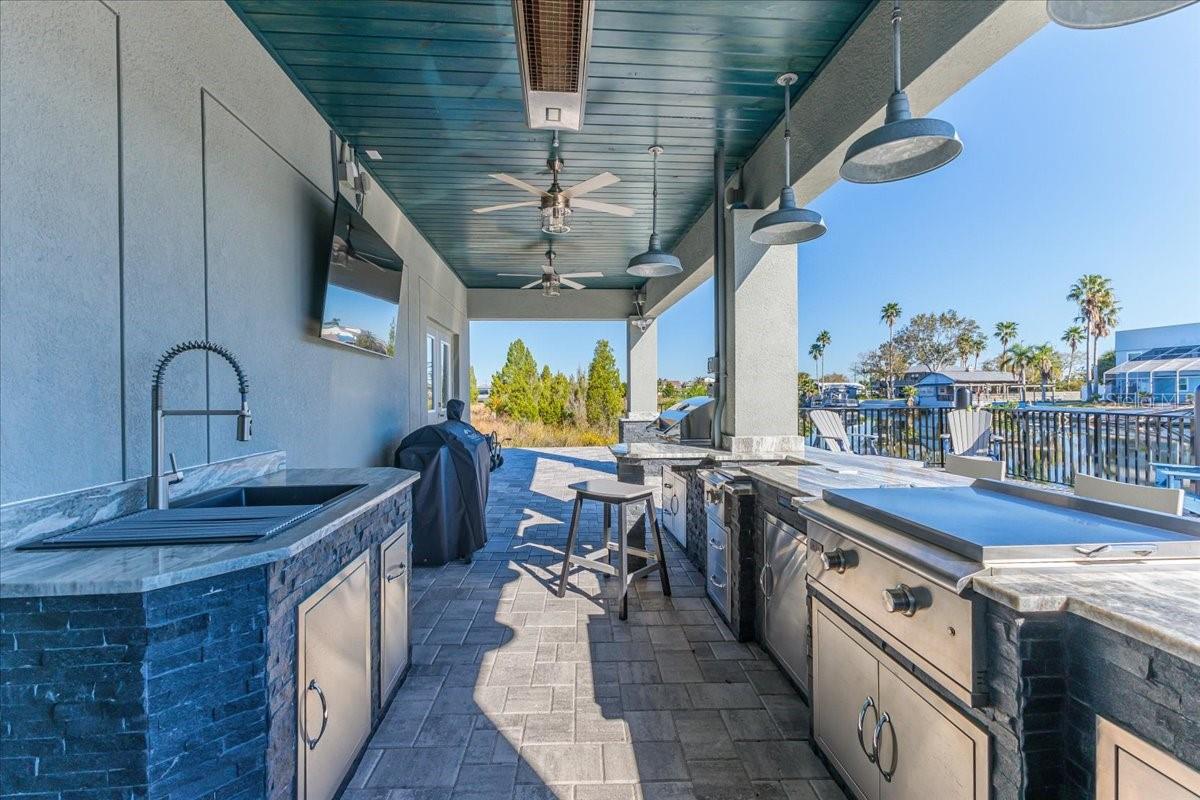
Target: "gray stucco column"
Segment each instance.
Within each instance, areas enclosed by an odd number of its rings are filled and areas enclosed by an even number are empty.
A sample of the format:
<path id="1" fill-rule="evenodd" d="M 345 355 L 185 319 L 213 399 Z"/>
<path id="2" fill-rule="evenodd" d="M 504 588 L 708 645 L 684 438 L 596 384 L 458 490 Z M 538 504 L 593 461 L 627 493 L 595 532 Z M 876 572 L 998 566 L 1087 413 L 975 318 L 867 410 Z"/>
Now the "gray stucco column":
<path id="1" fill-rule="evenodd" d="M 649 419 L 657 415 L 658 347 L 657 320 L 652 320 L 643 332 L 630 318 L 626 323 L 627 345 L 627 363 L 628 391 L 626 417 L 634 419 Z"/>
<path id="2" fill-rule="evenodd" d="M 726 286 L 725 318 L 726 326 L 726 400 L 723 429 L 725 446 L 736 452 L 802 451 L 804 442 L 798 434 L 797 366 L 798 362 L 797 277 L 797 246 L 766 247 L 752 243 L 749 237 L 754 222 L 765 212 L 759 210 L 731 209 L 727 218 L 727 262 L 730 278 Z"/>

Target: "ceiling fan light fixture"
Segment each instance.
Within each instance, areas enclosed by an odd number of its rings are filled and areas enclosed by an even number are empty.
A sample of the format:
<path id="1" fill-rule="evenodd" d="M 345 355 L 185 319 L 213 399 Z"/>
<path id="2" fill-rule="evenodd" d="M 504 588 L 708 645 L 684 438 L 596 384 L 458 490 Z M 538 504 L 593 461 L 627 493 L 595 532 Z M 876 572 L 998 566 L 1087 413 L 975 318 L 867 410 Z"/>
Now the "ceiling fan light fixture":
<path id="1" fill-rule="evenodd" d="M 542 287 L 542 293 L 544 297 L 558 297 L 560 294 L 560 283 L 556 276 L 548 276 L 543 280 Z"/>
<path id="2" fill-rule="evenodd" d="M 964 150 L 953 124 L 935 118 L 912 118 L 908 98 L 902 87 L 900 26 L 901 16 L 899 0 L 895 0 L 891 17 L 893 30 L 893 66 L 894 90 L 887 103 L 884 125 L 863 135 L 848 148 L 839 175 L 849 182 L 869 184 L 901 180 L 929 172 L 954 160 Z"/>
<path id="3" fill-rule="evenodd" d="M 1175 11 L 1192 4 L 1198 0 L 1047 0 L 1047 12 L 1052 21 L 1066 27 L 1080 29 L 1102 29 L 1122 26 L 1148 20 Z"/>
<path id="4" fill-rule="evenodd" d="M 652 230 L 647 251 L 640 253 L 629 260 L 627 267 L 627 273 L 638 277 L 651 278 L 667 277 L 678 274 L 683 271 L 681 262 L 675 255 L 662 249 L 661 240 L 657 232 L 657 157 L 665 151 L 661 146 L 653 145 L 647 149 L 653 158 Z"/>
<path id="5" fill-rule="evenodd" d="M 551 204 L 542 208 L 541 212 L 542 226 L 541 230 L 548 234 L 559 235 L 569 233 L 572 228 L 568 225 L 571 210 L 569 206 L 562 204 Z"/>

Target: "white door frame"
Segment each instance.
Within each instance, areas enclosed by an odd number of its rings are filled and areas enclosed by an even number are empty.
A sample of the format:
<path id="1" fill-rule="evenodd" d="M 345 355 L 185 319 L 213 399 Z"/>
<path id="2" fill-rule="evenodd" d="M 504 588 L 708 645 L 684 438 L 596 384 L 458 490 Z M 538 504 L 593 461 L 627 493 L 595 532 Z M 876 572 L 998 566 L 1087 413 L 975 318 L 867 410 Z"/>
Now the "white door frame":
<path id="1" fill-rule="evenodd" d="M 431 320 L 427 320 L 423 345 L 424 373 L 424 405 L 427 424 L 434 424 L 446 420 L 446 404 L 449 399 L 453 399 L 457 392 L 457 337 L 445 327 Z"/>

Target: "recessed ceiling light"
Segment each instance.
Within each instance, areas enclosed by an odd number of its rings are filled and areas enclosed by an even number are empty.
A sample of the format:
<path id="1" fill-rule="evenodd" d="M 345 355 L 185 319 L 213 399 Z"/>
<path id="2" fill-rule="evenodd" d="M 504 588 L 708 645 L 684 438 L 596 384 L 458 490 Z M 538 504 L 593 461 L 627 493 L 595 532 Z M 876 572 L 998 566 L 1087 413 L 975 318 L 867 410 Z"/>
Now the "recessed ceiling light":
<path id="1" fill-rule="evenodd" d="M 382 156 L 378 150 L 370 149 L 366 149 L 365 154 L 372 160 L 378 161 L 382 160 Z"/>

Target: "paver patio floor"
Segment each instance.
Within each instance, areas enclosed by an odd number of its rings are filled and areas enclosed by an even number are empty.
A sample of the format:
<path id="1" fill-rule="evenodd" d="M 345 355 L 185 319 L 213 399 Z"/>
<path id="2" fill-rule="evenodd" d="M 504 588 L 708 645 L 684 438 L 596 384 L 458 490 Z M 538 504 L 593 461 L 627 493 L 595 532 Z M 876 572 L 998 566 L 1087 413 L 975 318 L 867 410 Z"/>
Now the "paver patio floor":
<path id="1" fill-rule="evenodd" d="M 489 541 L 472 562 L 412 571 L 414 664 L 368 748 L 345 796 L 349 800 L 434 800 L 468 798 L 483 800 L 685 800 L 689 798 L 812 800 L 842 800 L 843 795 L 808 745 L 808 708 L 766 654 L 757 645 L 737 643 L 705 597 L 703 579 L 666 533 L 673 597 L 664 597 L 658 579 L 639 581 L 629 603 L 629 621 L 617 619 L 614 580 L 576 569 L 566 598 L 556 597 L 558 558 L 528 545 L 540 543 L 564 547 L 573 494 L 567 484 L 616 471 L 605 447 L 506 451 L 507 463 L 493 475 L 488 513 Z M 582 550 L 600 545 L 600 506 L 586 504 L 581 525 Z"/>

